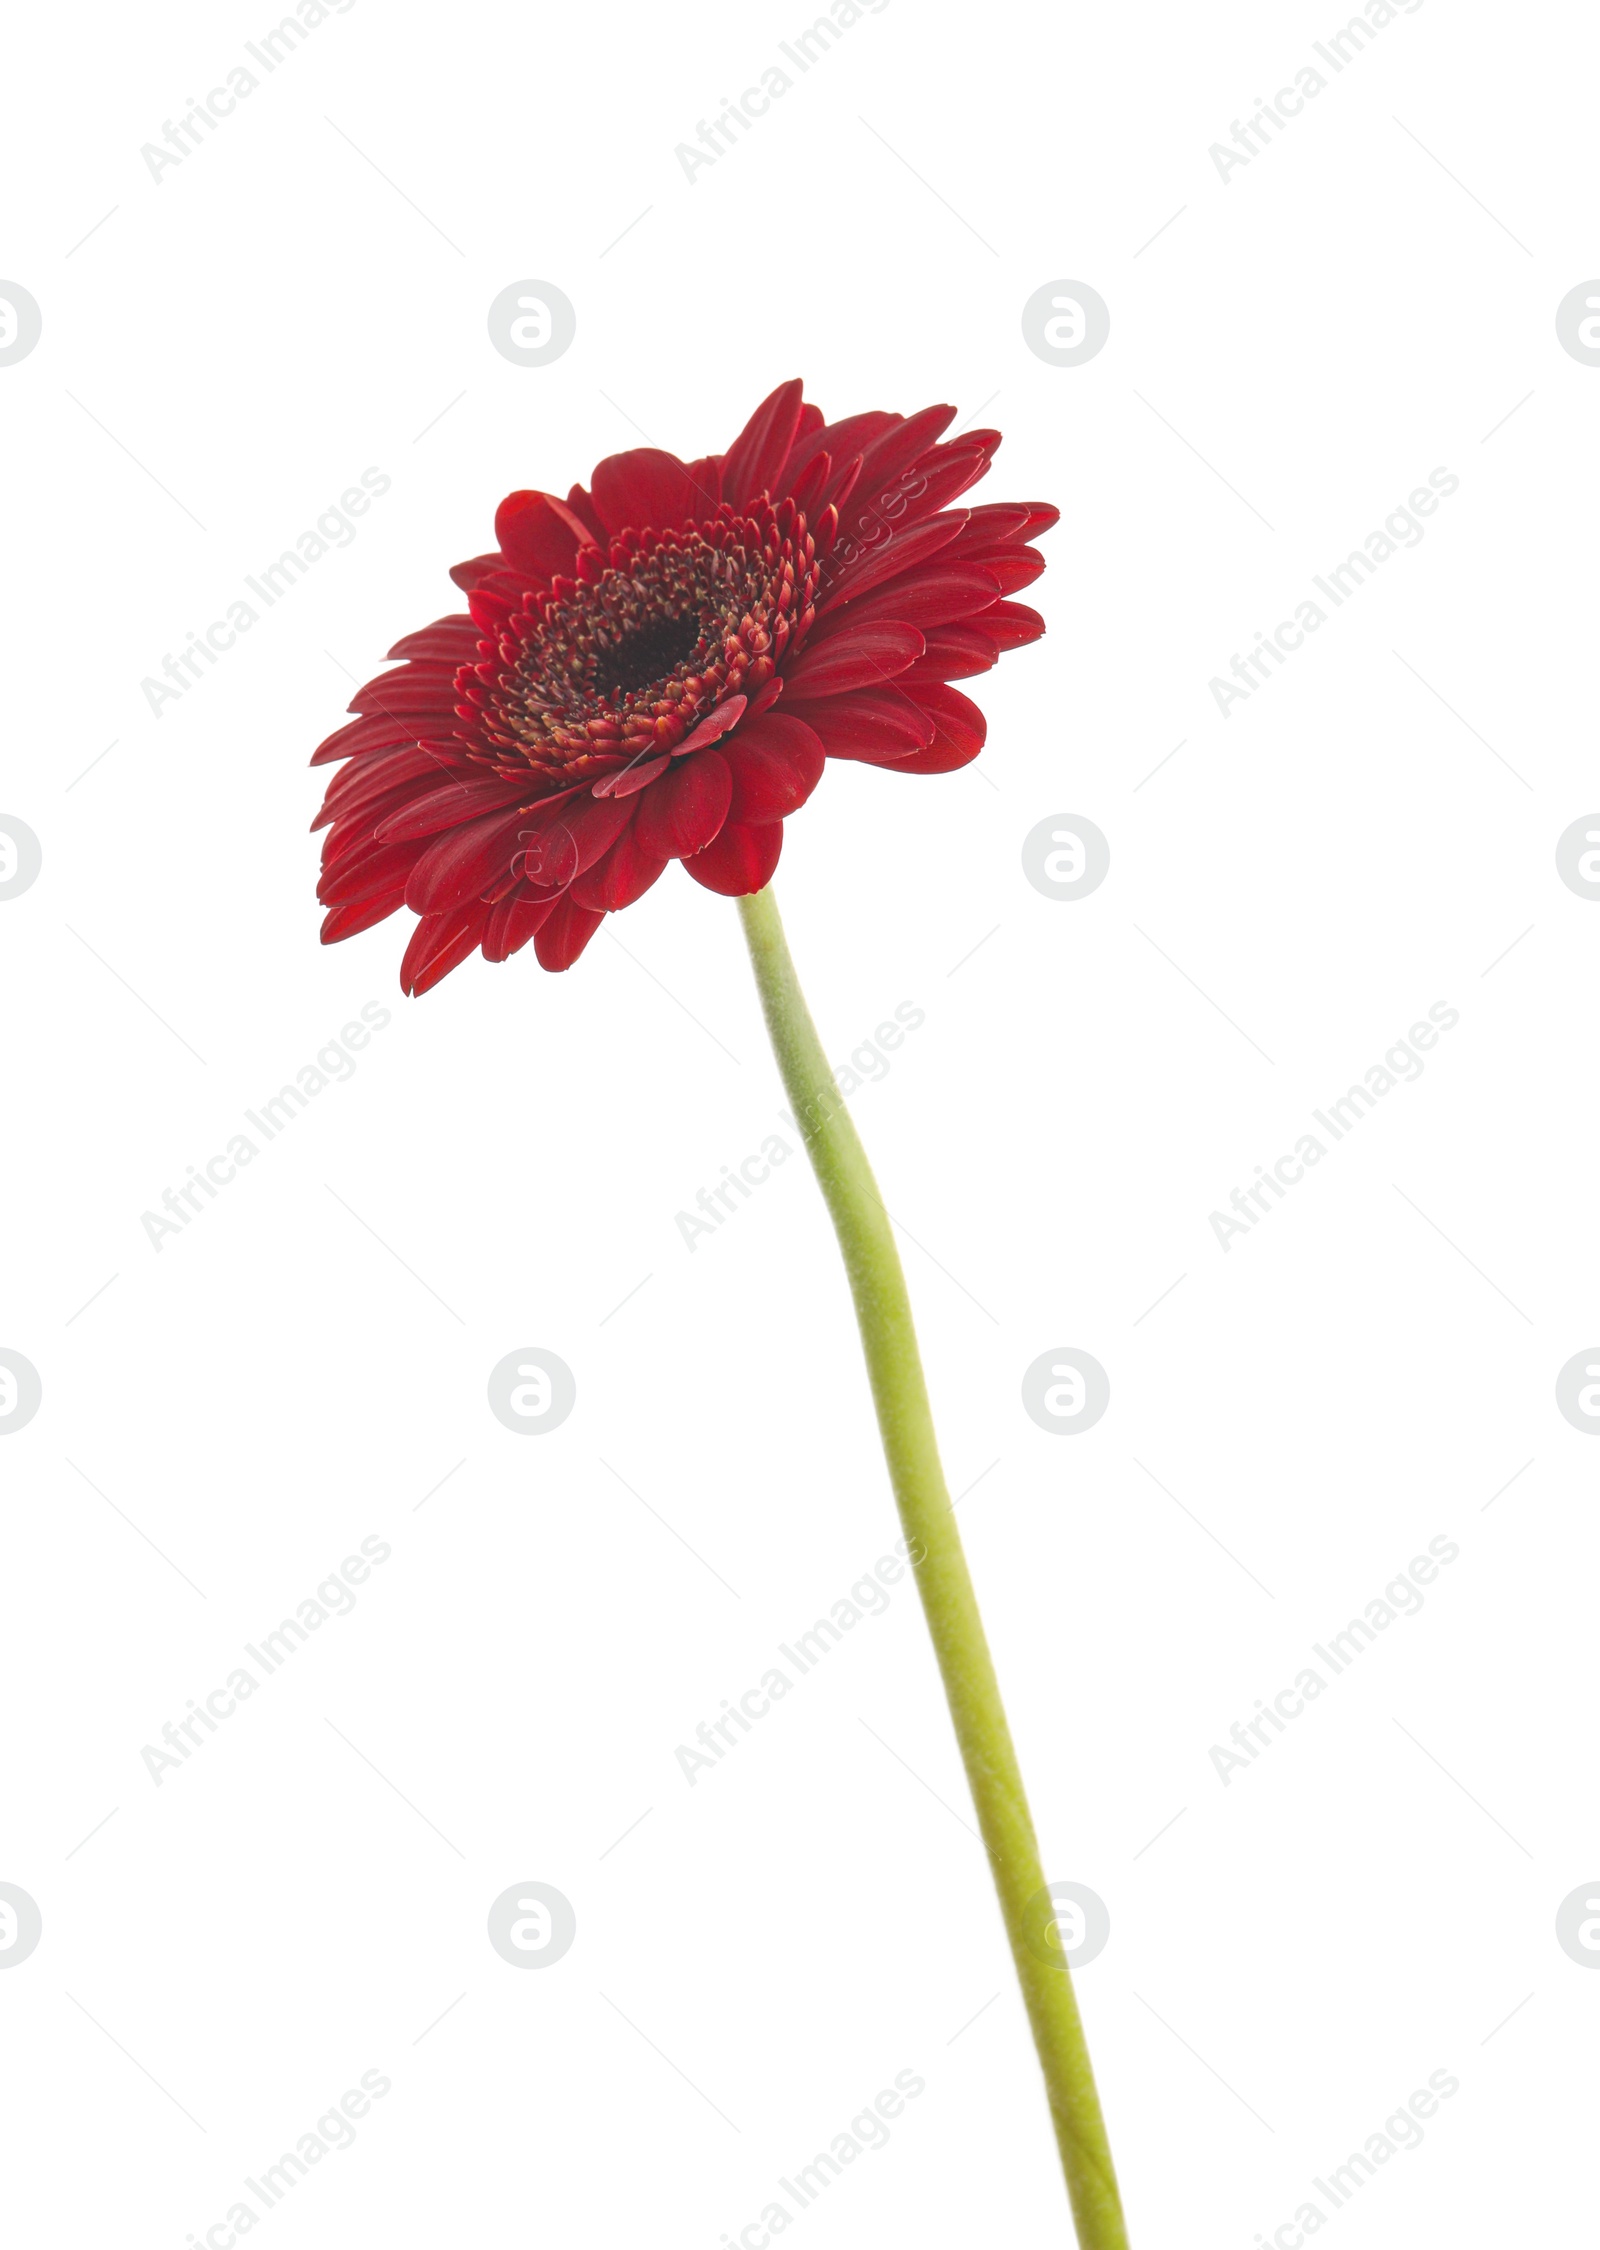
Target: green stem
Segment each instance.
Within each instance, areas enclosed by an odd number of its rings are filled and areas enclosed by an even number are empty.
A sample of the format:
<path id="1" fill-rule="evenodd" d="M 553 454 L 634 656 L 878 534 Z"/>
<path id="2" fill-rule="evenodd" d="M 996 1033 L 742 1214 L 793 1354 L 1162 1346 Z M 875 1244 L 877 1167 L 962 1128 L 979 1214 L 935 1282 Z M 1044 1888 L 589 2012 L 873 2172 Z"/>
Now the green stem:
<path id="1" fill-rule="evenodd" d="M 1053 1912 L 1026 1797 L 939 1455 L 906 1286 L 892 1230 L 865 1154 L 825 1056 L 796 977 L 772 890 L 768 888 L 738 901 L 770 1037 L 789 1098 L 837 1233 L 853 1295 L 885 1454 L 1041 2065 L 1081 2250 L 1125 2250 L 1128 2240 L 1099 2101 L 1069 1970 L 1050 1937 Z"/>

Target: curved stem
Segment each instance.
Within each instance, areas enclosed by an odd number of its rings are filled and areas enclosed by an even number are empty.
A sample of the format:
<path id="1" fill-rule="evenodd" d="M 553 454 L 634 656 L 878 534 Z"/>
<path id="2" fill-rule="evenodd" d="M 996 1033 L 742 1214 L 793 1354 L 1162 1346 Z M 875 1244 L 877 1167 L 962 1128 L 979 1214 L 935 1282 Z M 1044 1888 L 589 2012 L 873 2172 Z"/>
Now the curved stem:
<path id="1" fill-rule="evenodd" d="M 799 987 L 772 890 L 737 900 L 766 1020 L 786 1090 L 837 1233 L 853 1295 L 884 1451 L 1041 2064 L 1081 2250 L 1126 2250 L 1127 2234 L 1094 2079 L 1068 1967 L 1052 1937 L 1053 1914 L 1027 1801 L 939 1456 L 906 1287 L 890 1221 Z"/>

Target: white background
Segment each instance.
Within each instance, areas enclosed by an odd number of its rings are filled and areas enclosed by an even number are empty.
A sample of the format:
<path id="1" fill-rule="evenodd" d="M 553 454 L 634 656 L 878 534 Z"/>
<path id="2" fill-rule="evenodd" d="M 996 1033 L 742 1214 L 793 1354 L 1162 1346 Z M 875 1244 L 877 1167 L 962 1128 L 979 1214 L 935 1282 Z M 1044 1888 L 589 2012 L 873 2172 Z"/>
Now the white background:
<path id="1" fill-rule="evenodd" d="M 485 548 L 505 490 L 567 484 L 630 443 L 715 451 L 794 372 L 831 416 L 946 398 L 1008 439 L 980 499 L 1053 500 L 1043 641 L 977 684 L 991 736 L 977 767 L 939 780 L 838 765 L 790 830 L 776 885 L 815 1015 L 840 1059 L 907 1000 L 927 1019 L 853 1105 L 904 1241 L 942 1438 L 1051 1873 L 1100 1892 L 1113 1930 L 1079 1985 L 1136 2243 L 1250 2246 L 1438 2069 L 1460 2093 L 1326 2225 L 1371 2245 L 1577 2238 L 1600 1984 L 1556 1946 L 1555 1907 L 1600 1867 L 1592 1780 L 1596 1444 L 1555 1411 L 1556 1370 L 1593 1343 L 1596 907 L 1557 880 L 1555 838 L 1594 807 L 1595 371 L 1557 345 L 1555 305 L 1596 270 L 1595 35 L 1575 10 L 1423 5 L 1398 19 L 1226 185 L 1206 152 L 1345 20 L 1333 6 L 1032 12 L 891 0 L 691 185 L 673 150 L 812 20 L 804 7 L 459 12 L 366 0 L 331 19 L 159 185 L 139 154 L 276 19 L 235 5 L 29 13 L 7 32 L 1 271 L 42 304 L 43 342 L 0 376 L 6 713 L 1 804 L 42 838 L 43 876 L 0 910 L 8 1100 L 0 1341 L 40 1369 L 43 1409 L 4 1446 L 5 1878 L 39 1900 L 44 1941 L 0 1986 L 8 2193 L 30 2245 L 198 2241 L 367 2069 L 392 2090 L 261 2226 L 304 2245 L 733 2240 L 900 2069 L 927 2089 L 796 2225 L 808 2243 L 1065 2241 L 1068 2222 L 1033 2061 L 915 1599 L 907 1586 L 692 1789 L 673 1756 L 896 1537 L 835 1247 L 799 1161 L 690 1254 L 674 1215 L 775 1128 L 779 1097 L 733 909 L 674 871 L 562 977 L 474 960 L 417 1004 L 395 989 L 409 915 L 320 950 L 309 753 L 395 638 L 458 605 L 446 567 Z M 1440 1533 L 1461 1548 L 1427 1598 L 1226 1788 L 1207 1753 Z M 393 1554 L 338 1618 L 158 1788 L 140 1752 L 371 1534 Z M 1264 689 L 1223 718 L 1207 686 L 1439 466 L 1460 491 Z M 153 717 L 139 685 L 371 465 L 393 489 L 183 700 Z M 372 1000 L 393 1018 L 339 1083 L 159 1253 L 140 1218 Z M 1460 1023 L 1319 1168 L 1225 1253 L 1207 1220 L 1440 1000 Z M 573 1900 L 578 1942 L 559 1965 L 519 1974 L 487 1945 L 489 1901 L 534 1878 Z M 1071 371 L 1029 353 L 1020 307 L 1055 277 L 1089 281 L 1112 308 L 1107 349 Z M 526 1344 L 571 1364 L 577 1410 L 537 1440 L 490 1418 L 487 1370 Z M 577 342 L 538 372 L 494 354 L 486 306 L 529 275 L 573 299 Z M 1025 1418 L 1022 1369 L 1063 1344 L 1105 1364 L 1111 1409 L 1074 1439 Z M 1023 835 L 1074 812 L 1111 839 L 1104 887 L 1061 905 L 1024 882 Z"/>

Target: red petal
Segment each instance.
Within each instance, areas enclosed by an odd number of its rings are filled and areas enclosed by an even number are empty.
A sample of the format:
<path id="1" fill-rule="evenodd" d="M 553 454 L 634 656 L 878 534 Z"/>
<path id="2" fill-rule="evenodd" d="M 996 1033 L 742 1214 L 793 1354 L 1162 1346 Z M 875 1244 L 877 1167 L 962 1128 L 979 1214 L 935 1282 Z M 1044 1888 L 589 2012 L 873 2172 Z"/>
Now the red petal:
<path id="1" fill-rule="evenodd" d="M 807 647 L 807 653 L 830 644 L 834 636 L 852 631 L 861 624 L 890 620 L 924 630 L 972 616 L 994 604 L 1001 589 L 990 565 L 950 564 L 942 554 L 928 567 L 897 579 L 825 616 Z"/>
<path id="2" fill-rule="evenodd" d="M 730 822 L 704 851 L 684 861 L 686 871 L 709 890 L 725 896 L 745 896 L 763 889 L 773 876 L 781 851 L 784 831 L 781 820 L 743 826 Z"/>
<path id="3" fill-rule="evenodd" d="M 563 895 L 535 935 L 535 950 L 541 965 L 549 971 L 564 971 L 576 961 L 604 919 L 604 914 L 583 908 L 572 901 L 569 895 Z"/>
<path id="4" fill-rule="evenodd" d="M 972 700 L 953 688 L 930 686 L 919 690 L 917 699 L 935 720 L 940 734 L 951 739 L 969 740 L 975 747 L 981 747 L 986 739 L 987 723 L 984 713 Z"/>
<path id="5" fill-rule="evenodd" d="M 576 876 L 599 859 L 634 815 L 634 800 L 577 795 L 566 798 L 553 816 L 526 824 L 520 833 L 523 850 L 519 870 L 528 880 L 542 887 L 567 887 Z"/>
<path id="6" fill-rule="evenodd" d="M 698 497 L 685 464 L 673 454 L 654 448 L 639 448 L 608 457 L 595 467 L 590 485 L 594 509 L 610 534 L 629 528 L 681 526 L 696 520 Z"/>
<path id="7" fill-rule="evenodd" d="M 472 821 L 438 836 L 422 850 L 407 886 L 407 905 L 423 916 L 439 916 L 478 900 L 496 877 L 506 873 L 517 850 L 519 833 L 527 827 L 528 811 L 525 805 L 509 813 L 502 811 Z"/>
<path id="8" fill-rule="evenodd" d="M 348 857 L 352 852 L 370 847 L 373 843 L 390 840 L 378 835 L 386 819 L 400 812 L 410 803 L 415 793 L 414 785 L 406 783 L 347 809 L 341 808 L 323 838 L 321 865 L 326 868 Z"/>
<path id="9" fill-rule="evenodd" d="M 1026 503 L 987 503 L 970 510 L 968 526 L 953 550 L 954 557 L 965 560 L 968 554 L 993 545 L 1024 540 L 1035 526 L 1036 513 L 1044 512 L 1054 521 L 1057 511 L 1037 511 Z"/>
<path id="10" fill-rule="evenodd" d="M 407 664 L 364 683 L 350 700 L 349 708 L 366 716 L 393 716 L 405 723 L 417 715 L 436 715 L 443 731 L 448 731 L 455 701 L 454 682 L 458 665 Z"/>
<path id="11" fill-rule="evenodd" d="M 490 910 L 479 900 L 449 911 L 425 915 L 418 923 L 404 954 L 400 974 L 401 990 L 414 997 L 427 991 L 469 955 L 480 942 Z"/>
<path id="12" fill-rule="evenodd" d="M 900 676 L 899 684 L 906 693 L 917 696 L 924 683 L 941 683 L 951 679 L 977 675 L 995 666 L 1001 653 L 997 642 L 982 630 L 981 620 L 971 624 L 954 624 L 929 630 L 926 636 L 927 645 L 924 657 Z"/>
<path id="13" fill-rule="evenodd" d="M 319 820 L 340 815 L 357 799 L 380 794 L 402 779 L 423 780 L 431 770 L 439 781 L 454 770 L 452 766 L 436 763 L 420 743 L 408 742 L 362 753 L 329 779 Z"/>
<path id="14" fill-rule="evenodd" d="M 749 699 L 741 694 L 729 698 L 713 710 L 671 754 L 680 757 L 709 746 L 731 730 L 745 714 Z"/>
<path id="15" fill-rule="evenodd" d="M 576 904 L 598 912 L 621 911 L 641 897 L 665 871 L 668 861 L 642 850 L 633 827 L 619 836 L 601 860 L 578 876 L 569 893 Z"/>
<path id="16" fill-rule="evenodd" d="M 485 579 L 504 570 L 505 560 L 502 554 L 497 552 L 476 557 L 451 567 L 449 575 L 456 585 L 469 593 Z"/>
<path id="17" fill-rule="evenodd" d="M 642 763 L 632 763 L 604 776 L 594 784 L 591 794 L 598 798 L 622 798 L 636 794 L 667 769 L 671 762 L 670 754 L 663 753 Z"/>
<path id="18" fill-rule="evenodd" d="M 321 943 L 331 944 L 358 933 L 389 917 L 403 904 L 403 885 L 365 900 L 333 908 L 326 915 L 321 926 Z"/>
<path id="19" fill-rule="evenodd" d="M 1038 612 L 1026 605 L 1002 602 L 981 614 L 982 629 L 995 638 L 1003 650 L 1027 645 L 1042 636 L 1045 630 L 1045 622 Z"/>
<path id="20" fill-rule="evenodd" d="M 852 630 L 843 630 L 808 647 L 784 675 L 790 695 L 818 697 L 884 685 L 924 653 L 924 635 L 913 626 L 896 621 L 867 621 Z M 853 610 L 842 613 L 848 619 Z"/>
<path id="21" fill-rule="evenodd" d="M 918 749 L 915 756 L 893 760 L 893 771 L 897 774 L 953 774 L 960 765 L 970 765 L 979 752 L 979 745 L 962 745 L 935 739 L 933 749 Z M 885 766 L 890 760 L 879 760 Z"/>
<path id="22" fill-rule="evenodd" d="M 725 823 L 732 790 L 732 774 L 723 756 L 714 749 L 698 753 L 689 760 L 678 762 L 640 797 L 636 819 L 636 832 L 640 848 L 652 857 L 687 858 L 708 846 Z"/>
<path id="23" fill-rule="evenodd" d="M 721 498 L 721 456 L 699 457 L 686 465 L 686 472 L 695 491 L 699 518 L 707 518 L 713 515 Z"/>
<path id="24" fill-rule="evenodd" d="M 480 635 L 480 652 L 483 638 L 493 643 L 500 636 L 513 613 L 520 609 L 521 593 L 514 596 L 498 591 L 486 584 L 474 588 L 468 595 L 470 616 Z M 531 582 L 518 578 L 497 583 L 519 587 L 526 591 Z"/>
<path id="25" fill-rule="evenodd" d="M 509 494 L 496 511 L 495 532 L 502 553 L 511 565 L 528 576 L 548 581 L 558 574 L 571 575 L 579 546 L 591 542 L 588 528 L 566 505 L 548 493 L 524 490 Z"/>
<path id="26" fill-rule="evenodd" d="M 403 807 L 374 824 L 373 833 L 378 842 L 392 842 L 432 836 L 519 803 L 528 808 L 531 802 L 529 779 L 511 782 L 489 781 L 478 783 L 451 781 L 441 787 L 410 797 Z"/>
<path id="27" fill-rule="evenodd" d="M 918 699 L 932 715 L 936 730 L 929 748 L 903 761 L 896 761 L 896 771 L 935 773 L 957 769 L 977 757 L 986 740 L 987 722 L 981 710 L 967 697 L 947 686 L 929 685 L 918 689 Z"/>
<path id="28" fill-rule="evenodd" d="M 333 821 L 344 821 L 364 806 L 368 808 L 401 786 L 426 787 L 452 778 L 457 770 L 428 745 L 407 745 L 357 759 L 331 780 L 316 820 L 312 824 L 313 832 Z"/>
<path id="29" fill-rule="evenodd" d="M 458 662 L 470 660 L 475 652 L 478 630 L 472 617 L 468 614 L 450 616 L 403 638 L 387 652 L 388 660 L 440 658 Z"/>
<path id="30" fill-rule="evenodd" d="M 977 706 L 954 689 L 931 683 L 917 688 L 918 701 L 928 707 L 932 738 L 927 747 L 901 757 L 886 751 L 860 753 L 860 761 L 890 768 L 897 772 L 929 774 L 946 772 L 968 764 L 978 756 L 986 738 L 986 720 Z"/>
<path id="31" fill-rule="evenodd" d="M 818 603 L 819 611 L 828 611 L 926 562 L 957 537 L 966 519 L 963 510 L 927 518 L 897 531 L 880 519 L 876 540 L 857 544 L 853 552 L 843 537 L 833 552 L 824 593 Z"/>
<path id="32" fill-rule="evenodd" d="M 781 497 L 791 497 L 797 510 L 810 516 L 816 513 L 821 503 L 821 494 L 832 472 L 832 457 L 824 450 L 816 454 L 791 481 L 784 472 L 786 491 Z"/>
<path id="33" fill-rule="evenodd" d="M 564 887 L 576 872 L 576 851 L 568 834 L 567 817 L 573 791 L 534 807 L 515 837 L 518 848 L 510 863 L 517 875 L 538 886 L 547 895 Z"/>
<path id="34" fill-rule="evenodd" d="M 773 676 L 757 693 L 750 705 L 750 716 L 754 718 L 762 715 L 780 699 L 784 691 L 785 682 L 781 673 Z"/>
<path id="35" fill-rule="evenodd" d="M 597 543 L 604 545 L 606 541 L 606 531 L 587 490 L 576 483 L 567 494 L 566 506 L 589 530 Z"/>
<path id="36" fill-rule="evenodd" d="M 882 756 L 907 755 L 927 747 L 933 738 L 933 721 L 911 697 L 890 688 L 871 693 L 863 693 L 803 703 L 786 701 L 785 713 L 802 719 L 818 733 L 828 756 L 869 759 Z"/>
<path id="37" fill-rule="evenodd" d="M 902 477 L 900 488 L 906 499 L 909 514 L 915 518 L 945 507 L 987 474 L 999 442 L 999 432 L 967 432 L 959 441 L 947 447 L 935 448 Z"/>
<path id="38" fill-rule="evenodd" d="M 898 520 L 905 512 L 910 487 L 917 481 L 911 472 L 955 416 L 955 407 L 938 406 L 925 409 L 882 433 L 863 448 L 860 473 L 851 502 L 851 518 L 861 509 Z"/>
<path id="39" fill-rule="evenodd" d="M 372 846 L 325 869 L 318 882 L 316 895 L 320 903 L 330 907 L 351 905 L 389 892 L 398 884 L 401 898 L 421 847 L 414 844 L 394 846 Z"/>
<path id="40" fill-rule="evenodd" d="M 555 909 L 556 900 L 536 898 L 520 887 L 490 909 L 482 940 L 482 950 L 485 960 L 496 963 L 503 962 L 529 941 Z"/>
<path id="41" fill-rule="evenodd" d="M 973 555 L 970 559 L 994 575 L 1002 595 L 1008 596 L 1021 590 L 1040 576 L 1045 568 L 1045 559 L 1033 547 L 1006 544 L 993 547 Z"/>
<path id="42" fill-rule="evenodd" d="M 788 713 L 768 716 L 745 727 L 723 753 L 734 780 L 727 820 L 734 825 L 781 820 L 805 802 L 822 778 L 826 757 L 823 741 L 811 727 Z"/>
<path id="43" fill-rule="evenodd" d="M 978 746 L 964 747 L 936 738 L 935 744 L 927 750 L 892 763 L 892 770 L 897 773 L 928 775 L 944 773 L 962 768 L 975 760 L 979 753 Z M 878 761 L 887 767 L 890 761 Z"/>
<path id="44" fill-rule="evenodd" d="M 575 874 L 580 874 L 598 861 L 632 819 L 635 809 L 630 800 L 597 801 L 580 797 L 573 804 L 567 826 L 576 850 Z"/>
<path id="45" fill-rule="evenodd" d="M 835 465 L 833 476 L 822 495 L 824 504 L 836 500 L 855 483 L 864 450 L 881 436 L 903 425 L 904 417 L 880 412 L 868 412 L 824 427 L 808 444 L 816 450 L 827 449 Z M 784 474 L 795 473 L 801 464 L 798 447 Z"/>
<path id="46" fill-rule="evenodd" d="M 408 720 L 392 721 L 380 714 L 344 723 L 317 748 L 310 761 L 313 766 L 340 761 L 364 750 L 407 746 L 415 742 L 418 730 L 412 727 Z"/>
<path id="47" fill-rule="evenodd" d="M 785 491 L 791 489 L 790 481 L 820 452 L 827 451 L 837 465 L 859 458 L 864 448 L 887 430 L 897 426 L 904 418 L 883 410 L 872 410 L 833 422 L 823 422 L 799 433 L 783 471 Z"/>
<path id="48" fill-rule="evenodd" d="M 778 498 L 779 474 L 791 452 L 799 425 L 804 383 L 797 379 L 779 386 L 762 402 L 723 459 L 721 476 L 722 498 L 735 507 L 744 505 L 764 491 Z"/>

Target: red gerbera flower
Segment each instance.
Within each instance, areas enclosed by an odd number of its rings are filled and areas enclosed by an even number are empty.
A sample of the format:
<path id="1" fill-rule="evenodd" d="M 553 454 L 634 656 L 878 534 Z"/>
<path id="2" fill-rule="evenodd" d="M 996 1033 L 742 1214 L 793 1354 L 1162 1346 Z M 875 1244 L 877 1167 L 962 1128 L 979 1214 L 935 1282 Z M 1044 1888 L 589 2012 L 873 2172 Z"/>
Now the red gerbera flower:
<path id="1" fill-rule="evenodd" d="M 609 457 L 563 501 L 540 491 L 513 492 L 495 514 L 496 550 L 452 569 L 469 607 L 399 641 L 389 655 L 405 662 L 362 686 L 349 707 L 359 715 L 320 746 L 312 762 L 351 761 L 329 786 L 322 810 L 324 942 L 346 938 L 407 905 L 419 916 L 400 970 L 405 992 L 423 993 L 476 949 L 501 962 L 531 939 L 545 969 L 569 968 L 605 917 L 638 899 L 676 858 L 708 889 L 735 897 L 763 889 L 779 861 L 785 818 L 806 802 L 831 756 L 927 775 L 968 764 L 985 740 L 984 715 L 952 685 L 1043 633 L 1038 613 L 1008 599 L 1044 568 L 1028 539 L 1058 518 L 1049 505 L 950 506 L 986 473 L 1001 435 L 981 429 L 939 444 L 955 409 L 934 406 L 908 418 L 876 411 L 828 424 L 795 380 L 771 393 L 726 454 L 688 462 L 651 447 Z"/>

